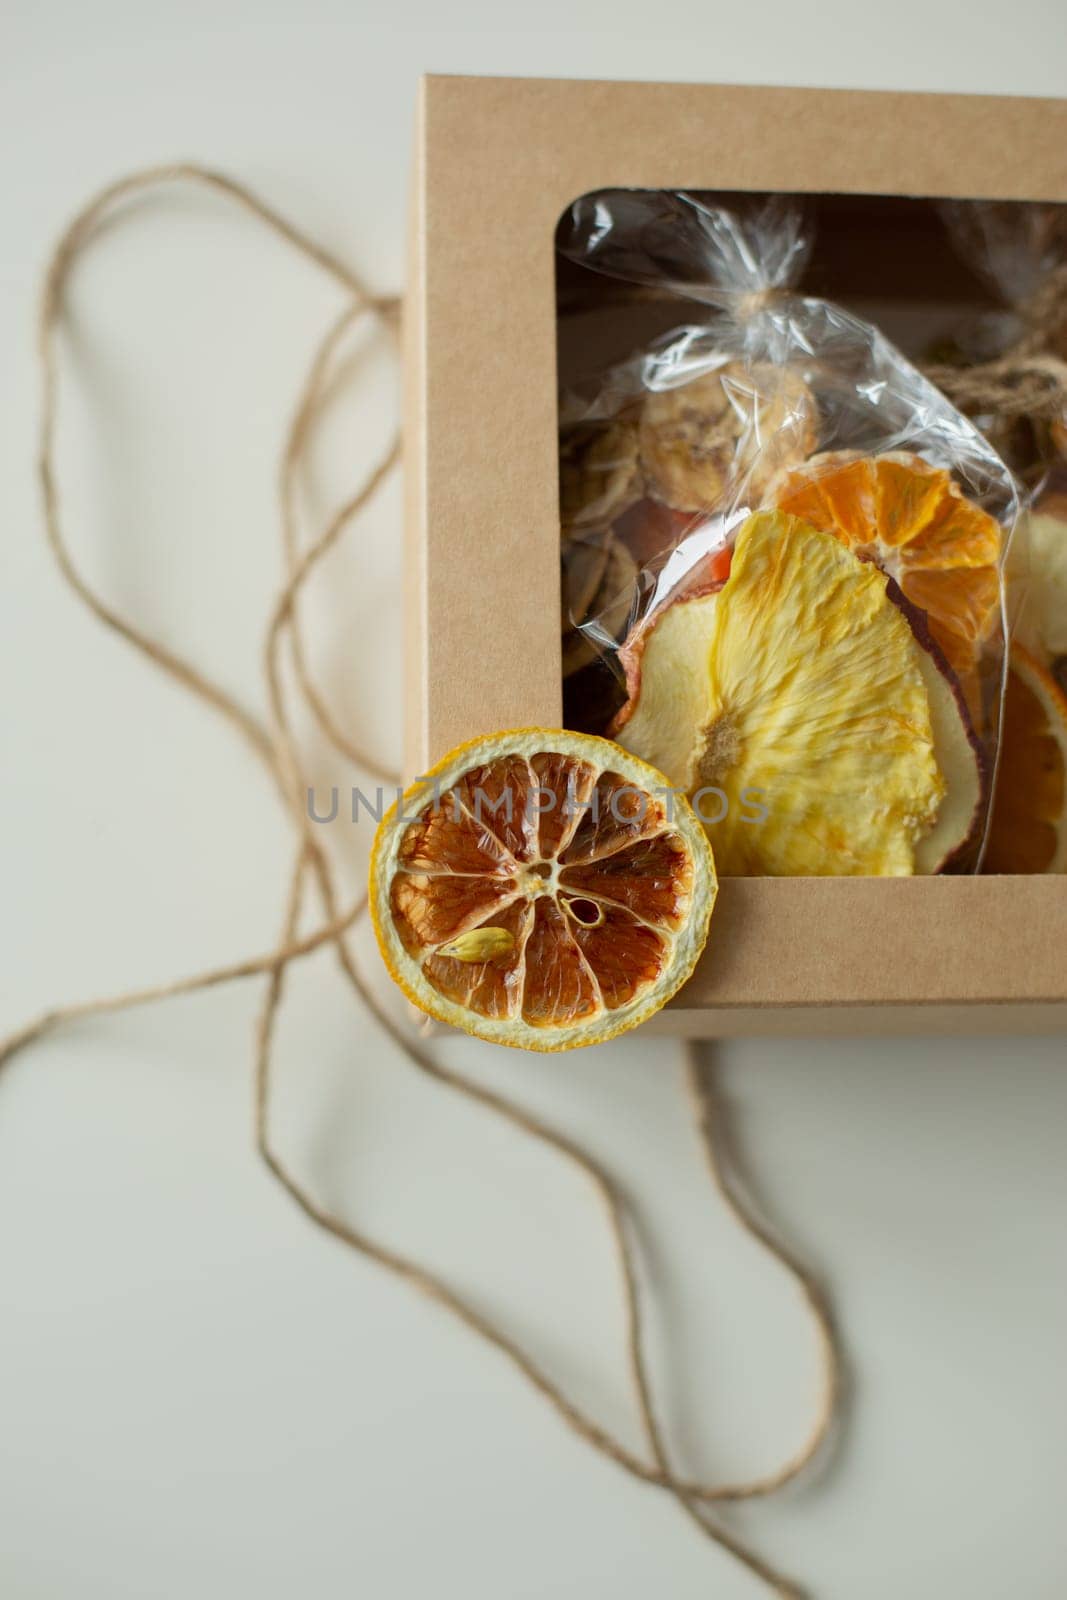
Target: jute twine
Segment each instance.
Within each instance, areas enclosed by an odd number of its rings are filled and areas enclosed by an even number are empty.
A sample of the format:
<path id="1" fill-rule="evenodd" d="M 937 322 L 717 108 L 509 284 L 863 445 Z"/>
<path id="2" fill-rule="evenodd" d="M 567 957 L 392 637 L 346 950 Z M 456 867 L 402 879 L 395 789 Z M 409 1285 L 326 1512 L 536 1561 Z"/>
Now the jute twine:
<path id="1" fill-rule="evenodd" d="M 965 366 L 937 364 L 923 366 L 923 372 L 960 410 L 976 416 L 990 415 L 996 420 L 1026 417 L 1047 421 L 1067 414 L 1067 363 L 1058 352 L 1067 349 L 1067 261 L 1047 273 L 1031 297 L 1015 308 L 1023 329 L 1004 355 L 988 362 Z"/>
<path id="2" fill-rule="evenodd" d="M 616 1181 L 604 1165 L 571 1138 L 498 1093 L 438 1063 L 422 1042 L 391 1019 L 358 966 L 346 938 L 366 908 L 365 896 L 343 904 L 329 855 L 310 823 L 304 802 L 309 787 L 282 678 L 283 651 L 288 649 L 298 692 L 326 738 L 344 758 L 391 781 L 397 781 L 341 729 L 311 678 L 299 612 L 300 592 L 324 555 L 336 544 L 399 461 L 399 438 L 313 541 L 302 546 L 295 508 L 297 475 L 342 341 L 359 319 L 373 315 L 395 328 L 399 301 L 371 294 L 351 270 L 242 185 L 215 171 L 177 164 L 134 173 L 103 189 L 66 228 L 46 273 L 38 330 L 43 389 L 38 461 L 47 541 L 63 579 L 91 613 L 202 703 L 223 717 L 255 754 L 269 776 L 293 828 L 294 845 L 285 913 L 276 942 L 265 953 L 158 984 L 50 1009 L 0 1042 L 0 1066 L 57 1027 L 249 978 L 266 979 L 254 1035 L 254 1136 L 256 1150 L 273 1176 L 310 1221 L 352 1250 L 418 1289 L 506 1359 L 579 1437 L 634 1478 L 670 1493 L 706 1536 L 731 1554 L 779 1596 L 801 1600 L 802 1591 L 734 1535 L 712 1507 L 769 1496 L 798 1477 L 828 1441 L 841 1395 L 841 1362 L 828 1303 L 813 1276 L 756 1215 L 743 1194 L 725 1151 L 725 1114 L 713 1061 L 689 1045 L 685 1072 L 708 1172 L 715 1189 L 737 1222 L 793 1279 L 811 1319 L 819 1353 L 820 1384 L 814 1420 L 801 1446 L 775 1469 L 757 1477 L 719 1484 L 695 1480 L 675 1470 L 657 1415 L 644 1339 L 642 1304 L 628 1210 Z M 249 713 L 221 686 L 117 612 L 84 578 L 66 540 L 54 461 L 59 397 L 58 335 L 69 274 L 106 217 L 147 190 L 190 182 L 238 204 L 330 277 L 345 295 L 344 308 L 315 351 L 282 451 L 278 483 L 285 580 L 271 612 L 263 653 L 269 712 L 266 722 Z M 630 1380 L 649 1455 L 638 1455 L 561 1390 L 527 1350 L 435 1272 L 386 1246 L 327 1209 L 292 1170 L 274 1142 L 271 1118 L 274 1039 L 287 971 L 294 962 L 330 945 L 349 986 L 414 1068 L 561 1156 L 586 1177 L 603 1206 L 620 1271 Z M 313 933 L 296 936 L 308 892 L 318 903 L 321 917 Z"/>
<path id="3" fill-rule="evenodd" d="M 961 411 L 974 416 L 991 416 L 995 419 L 1022 418 L 1049 421 L 1067 414 L 1067 362 L 1051 354 L 1010 355 L 971 367 L 956 367 L 939 364 L 922 367 L 923 372 Z"/>
<path id="4" fill-rule="evenodd" d="M 988 362 L 965 366 L 926 364 L 921 370 L 961 411 L 977 420 L 996 448 L 1003 448 L 1014 425 L 1025 419 L 1033 425 L 1067 421 L 1067 313 L 1067 262 L 1063 262 L 1046 274 L 1031 297 L 1015 308 L 1023 331 L 1003 355 Z"/>

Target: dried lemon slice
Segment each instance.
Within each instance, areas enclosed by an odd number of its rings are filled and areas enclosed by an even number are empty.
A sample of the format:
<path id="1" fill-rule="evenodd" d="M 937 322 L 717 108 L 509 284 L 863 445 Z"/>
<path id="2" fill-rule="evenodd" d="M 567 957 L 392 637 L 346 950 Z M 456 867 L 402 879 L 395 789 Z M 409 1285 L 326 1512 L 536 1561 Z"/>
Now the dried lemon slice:
<path id="1" fill-rule="evenodd" d="M 555 1051 L 600 1042 L 636 1025 L 662 1006 L 689 976 L 704 945 L 717 888 L 713 856 L 704 832 L 684 797 L 672 795 L 664 776 L 605 739 L 562 731 L 531 729 L 485 736 L 453 751 L 402 798 L 380 824 L 370 864 L 370 904 L 379 947 L 393 979 L 424 1012 L 490 1041 L 540 1051 Z"/>
<path id="2" fill-rule="evenodd" d="M 917 847 L 935 828 L 946 787 L 935 756 L 935 737 L 920 648 L 903 613 L 887 596 L 885 579 L 874 565 L 861 562 L 834 538 L 782 513 L 750 516 L 738 535 L 729 579 L 721 589 L 670 603 L 625 653 L 631 697 L 614 724 L 619 743 L 663 769 L 688 794 L 711 829 L 719 871 L 737 875 L 909 875 L 915 870 Z"/>

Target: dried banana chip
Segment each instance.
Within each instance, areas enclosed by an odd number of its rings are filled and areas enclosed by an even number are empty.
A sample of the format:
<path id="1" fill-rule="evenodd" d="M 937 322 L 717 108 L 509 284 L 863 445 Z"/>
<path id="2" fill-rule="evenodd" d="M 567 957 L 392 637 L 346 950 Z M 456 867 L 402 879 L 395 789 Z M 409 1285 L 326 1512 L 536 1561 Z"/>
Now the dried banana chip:
<path id="1" fill-rule="evenodd" d="M 560 478 L 561 516 L 565 535 L 609 524 L 641 496 L 637 422 L 633 418 L 621 417 L 593 431 L 588 428 L 576 430 L 561 440 Z"/>
<path id="2" fill-rule="evenodd" d="M 714 509 L 729 486 L 751 472 L 751 487 L 754 493 L 781 467 L 802 461 L 816 447 L 815 406 L 810 390 L 799 376 L 761 364 L 750 367 L 735 361 L 681 386 L 650 392 L 645 400 L 640 427 L 640 460 L 650 492 L 674 509 L 693 512 Z"/>
<path id="3" fill-rule="evenodd" d="M 575 538 L 564 544 L 562 555 L 562 627 L 564 632 L 585 620 L 594 604 L 608 565 L 612 541 L 610 534 Z"/>
<path id="4" fill-rule="evenodd" d="M 601 653 L 597 643 L 604 646 L 620 641 L 629 628 L 633 600 L 637 589 L 638 566 L 629 550 L 617 540 L 609 537 L 607 544 L 607 561 L 596 592 L 587 610 L 588 625 L 585 629 L 575 626 L 565 630 L 562 643 L 564 677 L 568 677 L 593 660 Z"/>

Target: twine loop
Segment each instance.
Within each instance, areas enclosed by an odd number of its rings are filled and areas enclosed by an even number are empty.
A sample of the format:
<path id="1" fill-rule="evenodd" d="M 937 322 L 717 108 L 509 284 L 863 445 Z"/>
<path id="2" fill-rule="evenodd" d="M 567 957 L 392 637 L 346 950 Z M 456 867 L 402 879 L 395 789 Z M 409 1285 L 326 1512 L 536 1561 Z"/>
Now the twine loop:
<path id="1" fill-rule="evenodd" d="M 802 1592 L 711 1514 L 714 1505 L 766 1497 L 792 1481 L 815 1460 L 829 1440 L 841 1397 L 841 1362 L 828 1302 L 814 1277 L 753 1213 L 734 1179 L 723 1145 L 725 1114 L 711 1063 L 688 1046 L 687 1076 L 706 1165 L 716 1191 L 740 1226 L 790 1275 L 810 1316 L 819 1352 L 821 1380 L 814 1418 L 806 1439 L 779 1467 L 750 1479 L 721 1483 L 700 1482 L 675 1471 L 656 1413 L 644 1340 L 642 1304 L 626 1206 L 608 1169 L 573 1140 L 490 1088 L 445 1067 L 390 1016 L 358 966 L 346 938 L 365 909 L 366 896 L 342 905 L 332 861 L 314 831 L 304 803 L 308 784 L 281 669 L 283 651 L 288 649 L 298 690 L 325 738 L 344 758 L 392 783 L 397 780 L 342 729 L 309 670 L 299 602 L 305 584 L 400 460 L 399 434 L 363 483 L 336 511 L 314 541 L 302 545 L 295 506 L 297 479 L 339 347 L 357 320 L 370 314 L 395 330 L 399 300 L 371 293 L 352 270 L 240 183 L 208 168 L 178 163 L 131 174 L 100 191 L 71 222 L 55 249 L 44 278 L 38 332 L 43 387 L 38 460 L 46 539 L 62 577 L 95 618 L 230 724 L 263 765 L 292 825 L 294 845 L 285 913 L 274 947 L 249 958 L 146 988 L 51 1009 L 0 1041 L 0 1067 L 57 1027 L 252 977 L 267 980 L 254 1037 L 254 1137 L 260 1159 L 307 1218 L 349 1248 L 419 1290 L 507 1360 L 578 1436 L 636 1479 L 670 1493 L 702 1531 L 785 1600 L 802 1600 Z M 344 308 L 315 351 L 286 439 L 279 470 L 279 510 L 286 577 L 270 615 L 262 656 L 269 711 L 266 721 L 241 706 L 227 690 L 116 611 L 84 578 L 67 544 L 54 462 L 59 393 L 58 334 L 69 272 L 110 211 L 149 190 L 177 182 L 196 184 L 235 203 L 333 279 L 345 295 Z M 622 1282 L 630 1381 L 650 1458 L 637 1454 L 566 1395 L 522 1345 L 437 1274 L 377 1241 L 327 1209 L 292 1170 L 274 1142 L 271 1122 L 274 1040 L 287 972 L 292 963 L 328 946 L 332 949 L 348 985 L 414 1069 L 502 1119 L 578 1169 L 604 1206 Z M 309 890 L 319 900 L 320 920 L 310 935 L 297 934 Z"/>
<path id="2" fill-rule="evenodd" d="M 1030 298 L 1017 308 L 1023 331 L 1002 357 L 972 366 L 930 365 L 923 369 L 926 376 L 956 405 L 968 414 L 1006 419 L 1026 417 L 1041 421 L 1055 420 L 1067 415 L 1067 261 L 1049 271 Z"/>

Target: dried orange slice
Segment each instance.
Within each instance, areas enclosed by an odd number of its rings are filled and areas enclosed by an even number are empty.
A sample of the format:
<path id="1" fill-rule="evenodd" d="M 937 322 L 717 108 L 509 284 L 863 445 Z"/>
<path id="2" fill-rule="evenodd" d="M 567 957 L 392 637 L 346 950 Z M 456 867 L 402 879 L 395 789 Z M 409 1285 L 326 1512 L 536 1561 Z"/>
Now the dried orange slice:
<path id="1" fill-rule="evenodd" d="M 823 532 L 832 533 L 861 558 L 871 560 L 896 580 L 906 598 L 928 614 L 931 631 L 965 688 L 972 709 L 977 709 L 977 661 L 982 646 L 997 622 L 1001 590 L 998 566 L 1003 536 L 997 520 L 965 497 L 948 472 L 933 466 L 915 454 L 900 452 L 871 457 L 853 452 L 831 452 L 784 471 L 770 484 L 766 504 L 794 515 Z"/>
<path id="2" fill-rule="evenodd" d="M 484 736 L 457 748 L 407 793 L 380 823 L 370 864 L 370 906 L 381 953 L 394 980 L 424 1012 L 493 1042 L 545 1052 L 602 1042 L 639 1023 L 663 1005 L 689 976 L 704 945 L 717 888 L 713 856 L 704 832 L 684 797 L 671 794 L 665 777 L 607 740 L 564 731 L 529 729 Z"/>
<path id="3" fill-rule="evenodd" d="M 938 659 L 923 648 L 876 566 L 860 561 L 836 539 L 780 512 L 761 512 L 749 518 L 739 532 L 726 584 L 682 595 L 666 605 L 622 652 L 631 696 L 613 726 L 619 743 L 659 767 L 692 798 L 698 814 L 709 827 L 720 872 L 735 875 L 904 875 L 937 869 L 969 840 L 982 796 L 981 776 L 966 716 Z"/>
<path id="4" fill-rule="evenodd" d="M 998 772 L 983 870 L 992 873 L 1067 873 L 1067 697 L 1049 672 L 1024 648 L 1016 644 L 1012 649 L 1004 706 L 1004 717 Z"/>

